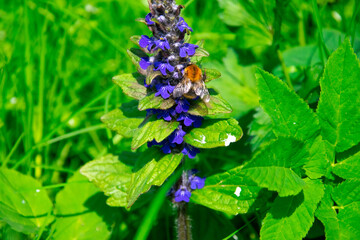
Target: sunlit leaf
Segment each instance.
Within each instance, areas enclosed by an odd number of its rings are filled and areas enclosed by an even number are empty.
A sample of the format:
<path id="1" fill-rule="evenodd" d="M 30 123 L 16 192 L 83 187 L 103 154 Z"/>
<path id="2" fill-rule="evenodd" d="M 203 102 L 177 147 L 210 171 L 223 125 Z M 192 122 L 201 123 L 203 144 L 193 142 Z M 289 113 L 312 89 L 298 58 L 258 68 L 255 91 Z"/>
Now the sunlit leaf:
<path id="1" fill-rule="evenodd" d="M 353 178 L 360 179 L 360 152 L 359 152 L 354 155 L 338 163 L 334 166 L 333 165 L 332 171 L 337 175 L 345 179 L 351 179 Z"/>
<path id="2" fill-rule="evenodd" d="M 214 69 L 210 69 L 206 68 L 204 71 L 206 75 L 206 77 L 205 82 L 209 82 L 215 79 L 217 79 L 221 77 L 221 73 L 218 70 Z"/>
<path id="3" fill-rule="evenodd" d="M 109 227 L 106 223 L 104 217 L 111 218 L 115 220 L 120 212 L 114 212 L 113 209 L 105 204 L 106 198 L 93 183 L 85 181 L 88 180 L 77 171 L 74 176 L 68 179 L 68 185 L 56 195 L 55 206 L 56 220 L 52 227 L 54 232 L 53 239 L 57 240 L 80 239 L 78 240 L 93 239 L 108 239 L 110 235 Z"/>
<path id="4" fill-rule="evenodd" d="M 238 167 L 227 172 L 214 175 L 206 179 L 204 188 L 196 190 L 192 192 L 191 201 L 195 203 L 203 205 L 212 209 L 234 215 L 247 213 L 251 210 L 255 209 L 254 202 L 258 199 L 261 188 L 255 183 L 247 177 L 242 174 L 242 167 Z"/>
<path id="5" fill-rule="evenodd" d="M 200 100 L 197 101 L 192 104 L 188 112 L 190 114 L 200 116 L 213 115 L 225 113 L 231 113 L 232 111 L 231 105 L 219 95 L 211 95 L 210 97 L 210 101 L 206 103 L 204 101 Z"/>
<path id="6" fill-rule="evenodd" d="M 22 174 L 14 170 L 4 168 L 0 168 L 0 220 L 5 222 L 11 226 L 14 230 L 28 234 L 31 233 L 36 233 L 43 225 L 47 226 L 54 219 L 51 213 L 53 206 L 45 190 L 44 190 L 39 182 L 30 176 Z"/>
<path id="7" fill-rule="evenodd" d="M 318 115 L 319 115 L 323 138 L 335 146 L 336 151 L 339 152 L 345 151 L 360 142 L 360 97 L 359 99 L 360 85 L 358 82 L 360 78 L 360 64 L 352 48 L 349 40 L 345 40 L 343 44 L 331 55 L 326 66 L 324 74 L 320 81 L 321 91 L 318 107 Z"/>
<path id="8" fill-rule="evenodd" d="M 230 143 L 238 141 L 242 137 L 243 133 L 241 128 L 238 123 L 235 119 L 230 119 L 226 120 L 212 120 L 204 121 L 203 125 L 199 128 L 195 128 L 185 135 L 184 140 L 191 145 L 200 148 L 212 148 L 222 146 L 229 146 Z"/>
<path id="9" fill-rule="evenodd" d="M 143 111 L 147 109 L 168 109 L 175 105 L 175 102 L 173 98 L 164 99 L 160 96 L 155 96 L 155 93 L 153 93 L 143 98 L 139 101 L 139 104 L 138 109 L 141 111 Z"/>
<path id="10" fill-rule="evenodd" d="M 271 208 L 263 221 L 263 224 L 260 233 L 261 239 L 266 240 L 286 240 L 290 239 L 295 240 L 300 240 L 304 238 L 312 225 L 314 221 L 314 214 L 318 204 L 320 201 L 324 193 L 324 187 L 320 180 L 311 180 L 307 179 L 304 181 L 306 185 L 303 190 L 295 196 L 283 197 L 278 196 L 275 200 Z"/>
<path id="11" fill-rule="evenodd" d="M 120 86 L 124 93 L 129 96 L 135 99 L 139 100 L 145 97 L 147 93 L 147 89 L 144 85 L 143 86 L 145 77 L 137 73 L 133 73 L 131 74 L 124 74 L 113 77 L 113 82 L 119 86 Z"/>
<path id="12" fill-rule="evenodd" d="M 127 138 L 129 138 L 133 136 L 135 132 L 139 125 L 143 122 L 145 117 L 145 113 L 139 112 L 137 108 L 137 101 L 133 101 L 129 103 L 124 103 L 121 107 L 110 112 L 101 117 L 101 121 L 110 129 Z"/>
<path id="13" fill-rule="evenodd" d="M 158 142 L 160 142 L 170 135 L 179 125 L 179 122 L 174 121 L 168 122 L 162 119 L 156 120 L 153 118 L 143 124 L 135 131 L 134 136 L 132 140 L 131 148 L 134 150 L 138 148 L 149 141 L 155 140 Z"/>
<path id="14" fill-rule="evenodd" d="M 278 139 L 272 141 L 265 147 L 249 162 L 243 167 L 243 173 L 259 185 L 272 191 L 277 191 L 280 197 L 298 194 L 304 187 L 305 183 L 295 171 L 305 163 L 308 157 L 308 153 L 304 147 L 304 144 L 292 138 L 279 137 Z"/>
<path id="15" fill-rule="evenodd" d="M 278 78 L 258 68 L 256 76 L 258 84 L 260 99 L 260 104 L 272 119 L 275 133 L 279 135 L 291 136 L 297 139 L 305 141 L 315 137 L 319 132 L 319 126 L 317 116 L 302 99 L 293 91 L 288 88 L 285 83 Z"/>

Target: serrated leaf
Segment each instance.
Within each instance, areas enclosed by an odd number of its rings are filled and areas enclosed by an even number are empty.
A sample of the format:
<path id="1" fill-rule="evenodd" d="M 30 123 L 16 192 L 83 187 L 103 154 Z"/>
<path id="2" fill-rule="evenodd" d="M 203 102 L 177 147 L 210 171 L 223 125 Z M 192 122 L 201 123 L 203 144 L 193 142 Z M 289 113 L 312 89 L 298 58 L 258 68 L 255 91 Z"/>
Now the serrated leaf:
<path id="1" fill-rule="evenodd" d="M 360 86 L 359 82 L 360 76 L 360 64 L 352 48 L 349 40 L 347 39 L 330 57 L 326 65 L 323 77 L 321 78 L 320 83 L 321 89 L 320 98 L 317 111 L 319 115 L 323 138 L 335 146 L 336 151 L 339 152 L 345 151 L 360 142 L 360 96 L 359 98 Z"/>
<path id="2" fill-rule="evenodd" d="M 270 142 L 270 144 L 265 147 L 249 162 L 244 166 L 243 171 L 245 175 L 249 177 L 261 187 L 267 188 L 272 191 L 277 191 L 280 197 L 298 194 L 302 190 L 305 185 L 305 183 L 295 171 L 296 169 L 300 167 L 306 162 L 308 155 L 303 143 L 291 138 L 279 137 L 279 138 Z"/>
<path id="3" fill-rule="evenodd" d="M 338 217 L 340 224 L 341 240 L 348 240 L 359 239 L 360 237 L 360 202 L 354 202 L 350 204 L 339 210 Z"/>
<path id="4" fill-rule="evenodd" d="M 205 82 L 209 82 L 215 79 L 217 79 L 221 77 L 221 73 L 218 70 L 214 69 L 210 69 L 206 68 L 204 71 L 206 75 L 206 77 Z"/>
<path id="5" fill-rule="evenodd" d="M 144 121 L 145 115 L 143 112 L 139 112 L 137 108 L 137 101 L 133 101 L 128 103 L 123 103 L 121 107 L 110 112 L 101 117 L 101 121 L 109 128 L 114 131 L 126 138 L 132 137 L 140 124 Z"/>
<path id="6" fill-rule="evenodd" d="M 80 169 L 80 173 L 85 176 L 98 187 L 103 191 L 105 195 L 109 196 L 106 202 L 109 206 L 120 206 L 124 207 L 127 206 L 127 196 L 128 186 L 131 180 L 132 174 L 131 167 L 119 161 L 118 156 L 107 155 L 94 160 L 87 163 Z"/>
<path id="7" fill-rule="evenodd" d="M 77 240 L 94 239 L 108 239 L 110 235 L 109 227 L 104 220 L 105 217 L 112 219 L 116 218 L 117 213 L 111 208 L 105 204 L 105 196 L 99 191 L 95 185 L 89 182 L 85 182 L 86 178 L 76 171 L 75 175 L 68 180 L 68 185 L 56 195 L 56 204 L 55 208 L 56 218 L 55 222 L 52 226 L 52 231 L 54 232 L 53 239 L 58 240 L 79 239 Z M 101 215 L 97 214 L 101 212 Z"/>
<path id="8" fill-rule="evenodd" d="M 319 126 L 317 116 L 302 99 L 293 91 L 288 88 L 285 83 L 278 78 L 258 68 L 256 76 L 258 84 L 260 99 L 260 104 L 269 115 L 273 121 L 274 131 L 277 135 L 291 136 L 300 140 L 306 141 L 316 136 L 319 131 Z"/>
<path id="9" fill-rule="evenodd" d="M 164 109 L 162 110 L 168 109 L 175 105 L 175 102 L 173 98 L 164 99 L 160 96 L 155 96 L 155 93 L 153 93 L 143 98 L 139 101 L 139 104 L 138 109 L 141 111 L 143 111 L 147 109 Z"/>
<path id="10" fill-rule="evenodd" d="M 16 231 L 28 234 L 37 232 L 41 227 L 46 226 L 55 218 L 50 214 L 52 210 L 52 204 L 46 192 L 42 187 L 40 183 L 30 176 L 24 175 L 14 170 L 4 168 L 0 168 L 0 220 L 5 222 L 11 226 Z"/>
<path id="11" fill-rule="evenodd" d="M 303 190 L 295 196 L 283 197 L 278 196 L 275 200 L 270 210 L 263 221 L 262 227 L 260 231 L 260 239 L 265 240 L 300 240 L 304 238 L 312 225 L 314 221 L 314 215 L 317 205 L 320 201 L 324 193 L 324 187 L 320 180 L 313 180 L 307 179 L 304 181 L 306 185 Z"/>
<path id="12" fill-rule="evenodd" d="M 179 122 L 172 121 L 170 122 L 165 121 L 161 119 L 157 120 L 151 119 L 151 120 L 147 122 L 141 126 L 137 129 L 132 140 L 131 147 L 134 150 L 138 148 L 149 141 L 151 141 L 155 139 L 157 142 L 160 142 L 170 135 L 179 125 Z"/>
<path id="13" fill-rule="evenodd" d="M 137 73 L 134 73 L 130 74 L 124 74 L 113 77 L 113 82 L 119 86 L 120 86 L 124 93 L 129 96 L 135 99 L 139 100 L 145 97 L 146 97 L 147 91 L 146 87 L 144 85 L 143 86 L 145 77 Z"/>
<path id="14" fill-rule="evenodd" d="M 357 152 L 356 154 L 338 163 L 334 166 L 333 165 L 332 171 L 337 175 L 345 179 L 351 179 L 353 178 L 360 179 L 360 152 Z"/>
<path id="15" fill-rule="evenodd" d="M 231 105 L 219 95 L 211 95 L 210 97 L 210 101 L 206 103 L 201 100 L 196 101 L 195 103 L 191 105 L 189 110 L 188 113 L 194 115 L 200 116 L 213 115 L 225 113 L 231 113 L 232 111 Z"/>
<path id="16" fill-rule="evenodd" d="M 310 148 L 309 152 L 310 156 L 308 160 L 305 164 L 304 169 L 306 171 L 306 175 L 312 179 L 316 179 L 326 175 L 330 166 L 334 162 L 335 158 L 334 151 L 333 147 L 326 141 L 322 140 L 322 136 L 318 136 L 315 140 Z"/>
<path id="17" fill-rule="evenodd" d="M 244 214 L 255 208 L 254 204 L 258 199 L 261 189 L 257 184 L 242 174 L 242 168 L 241 166 L 224 173 L 214 175 L 206 179 L 204 188 L 193 191 L 190 199 L 192 202 L 203 205 L 212 209 L 234 215 L 239 214 Z M 265 197 L 260 199 L 266 201 Z"/>
<path id="18" fill-rule="evenodd" d="M 319 206 L 315 213 L 315 215 L 323 224 L 325 228 L 325 235 L 327 240 L 339 240 L 340 238 L 340 231 L 339 220 L 338 220 L 336 211 L 333 207 L 334 203 L 331 198 L 332 187 L 326 185 L 325 188 L 325 192 L 324 196 L 321 201 Z"/>
<path id="19" fill-rule="evenodd" d="M 229 119 L 227 120 L 222 120 L 218 121 L 212 120 L 204 121 L 204 122 L 201 128 L 195 128 L 185 135 L 184 140 L 187 143 L 193 146 L 200 148 L 211 148 L 223 146 L 228 146 L 232 142 L 236 142 L 242 137 L 243 133 L 241 128 L 238 123 L 235 119 Z"/>
<path id="20" fill-rule="evenodd" d="M 335 202 L 340 206 L 344 206 L 352 203 L 353 202 L 359 201 L 360 203 L 360 179 L 350 179 L 343 182 L 337 186 L 334 190 L 332 194 L 332 196 Z"/>
<path id="21" fill-rule="evenodd" d="M 131 207 L 136 200 L 141 194 L 146 192 L 150 189 L 152 185 L 161 186 L 166 179 L 172 174 L 180 163 L 180 162 L 184 154 L 168 154 L 164 156 L 159 154 L 154 154 L 151 161 L 147 162 L 143 167 L 132 175 L 131 181 L 129 185 L 128 194 L 128 202 L 127 207 Z"/>

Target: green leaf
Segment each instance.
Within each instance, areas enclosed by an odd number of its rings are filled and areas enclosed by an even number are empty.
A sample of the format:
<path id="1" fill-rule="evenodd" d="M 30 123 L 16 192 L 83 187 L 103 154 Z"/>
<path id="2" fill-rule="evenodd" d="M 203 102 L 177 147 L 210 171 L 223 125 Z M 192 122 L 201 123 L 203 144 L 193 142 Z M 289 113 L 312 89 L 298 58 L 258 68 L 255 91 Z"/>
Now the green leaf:
<path id="1" fill-rule="evenodd" d="M 354 202 L 350 204 L 339 210 L 338 217 L 340 224 L 341 240 L 345 240 L 344 239 L 348 240 L 359 239 L 360 235 L 360 202 Z"/>
<path id="2" fill-rule="evenodd" d="M 333 165 L 332 171 L 337 175 L 345 179 L 351 179 L 353 178 L 360 179 L 360 152 L 357 152 L 356 154 L 338 163 L 334 166 Z"/>
<path id="3" fill-rule="evenodd" d="M 306 171 L 306 175 L 312 179 L 322 178 L 321 177 L 327 174 L 329 168 L 334 161 L 335 159 L 334 150 L 332 146 L 326 141 L 322 140 L 322 136 L 318 136 L 311 146 L 309 151 L 310 155 L 310 157 L 308 160 L 305 164 L 304 169 Z"/>
<path id="4" fill-rule="evenodd" d="M 325 193 L 323 199 L 322 199 L 318 208 L 315 213 L 315 215 L 323 224 L 325 228 L 325 235 L 327 240 L 339 240 L 340 238 L 340 231 L 339 220 L 338 220 L 336 211 L 333 207 L 334 203 L 331 198 L 332 187 L 331 187 L 327 185 L 325 187 Z"/>
<path id="5" fill-rule="evenodd" d="M 162 76 L 162 73 L 159 71 L 152 71 L 154 70 L 150 68 L 150 72 L 149 70 L 146 77 L 146 84 L 150 85 L 155 78 L 159 76 Z"/>
<path id="6" fill-rule="evenodd" d="M 360 76 L 360 66 L 359 61 L 354 53 L 349 40 L 347 39 L 330 57 L 326 66 L 324 74 L 320 81 L 321 91 L 320 98 L 317 111 L 319 115 L 323 138 L 335 146 L 336 151 L 339 152 L 345 151 L 360 142 L 360 96 L 359 98 L 360 86 L 359 82 Z"/>
<path id="7" fill-rule="evenodd" d="M 159 154 L 159 151 L 151 151 L 156 153 L 152 154 L 147 151 L 146 154 L 151 156 L 146 156 L 146 158 L 139 158 L 142 159 L 146 159 L 151 158 L 152 160 L 143 164 L 146 164 L 139 169 L 139 170 L 132 174 L 132 178 L 129 186 L 128 193 L 128 202 L 127 207 L 131 207 L 136 200 L 141 194 L 146 192 L 150 189 L 152 185 L 161 186 L 166 179 L 172 174 L 180 163 L 180 162 L 184 154 L 169 154 L 165 155 Z"/>
<path id="8" fill-rule="evenodd" d="M 214 175 L 206 179 L 204 188 L 193 191 L 190 199 L 192 202 L 203 205 L 212 209 L 235 215 L 240 214 L 244 214 L 255 208 L 254 203 L 258 200 L 266 201 L 266 198 L 259 198 L 261 188 L 255 183 L 247 177 L 243 175 L 241 166 L 224 173 Z"/>
<path id="9" fill-rule="evenodd" d="M 108 228 L 109 228 L 104 219 L 104 217 L 116 219 L 116 214 L 113 209 L 106 205 L 104 195 L 91 183 L 85 181 L 88 180 L 77 171 L 75 175 L 68 180 L 68 185 L 56 195 L 56 204 L 55 208 L 56 220 L 52 227 L 52 231 L 54 231 L 53 239 L 58 240 L 79 239 L 77 240 L 94 239 L 108 239 L 111 233 Z"/>
<path id="10" fill-rule="evenodd" d="M 0 220 L 5 222 L 11 226 L 14 230 L 28 234 L 37 232 L 41 227 L 46 226 L 54 219 L 51 213 L 53 206 L 46 192 L 42 187 L 40 183 L 30 176 L 24 175 L 14 170 L 4 168 L 0 168 Z"/>
<path id="11" fill-rule="evenodd" d="M 235 119 L 229 119 L 227 120 L 222 120 L 218 121 L 212 120 L 204 121 L 204 122 L 201 128 L 195 128 L 185 135 L 184 140 L 187 143 L 193 146 L 200 148 L 212 148 L 222 146 L 229 146 L 229 143 L 238 141 L 242 137 L 243 133 L 242 130 L 238 123 Z"/>
<path id="12" fill-rule="evenodd" d="M 141 146 L 149 141 L 155 140 L 158 142 L 160 142 L 170 135 L 179 125 L 179 122 L 174 121 L 168 122 L 161 119 L 155 121 L 153 117 L 152 119 L 145 123 L 137 129 L 132 140 L 131 147 L 134 151 L 135 150 Z"/>
<path id="13" fill-rule="evenodd" d="M 211 95 L 210 97 L 210 101 L 206 103 L 201 100 L 199 100 L 192 104 L 188 112 L 190 114 L 200 116 L 215 115 L 225 113 L 231 113 L 232 111 L 231 105 L 219 95 Z"/>
<path id="14" fill-rule="evenodd" d="M 143 85 L 145 77 L 137 73 L 133 73 L 131 74 L 124 74 L 113 77 L 113 82 L 119 86 L 120 86 L 124 93 L 129 96 L 135 99 L 139 100 L 145 97 L 146 97 L 147 91 L 146 87 Z"/>
<path id="15" fill-rule="evenodd" d="M 253 121 L 250 123 L 249 127 L 249 131 L 251 147 L 252 152 L 255 152 L 259 147 L 275 138 L 276 138 L 272 130 L 273 129 L 271 120 L 268 114 L 264 112 L 264 110 L 260 107 L 259 107 L 254 110 L 256 111 L 253 116 Z"/>
<path id="16" fill-rule="evenodd" d="M 306 141 L 316 136 L 319 131 L 319 126 L 317 116 L 302 99 L 293 91 L 288 88 L 287 85 L 278 78 L 258 68 L 256 76 L 258 84 L 260 99 L 260 104 L 269 115 L 273 121 L 274 131 L 277 135 L 291 136 L 300 140 Z"/>
<path id="17" fill-rule="evenodd" d="M 302 190 L 305 185 L 305 183 L 295 171 L 305 163 L 308 156 L 308 153 L 304 147 L 304 144 L 292 138 L 279 137 L 278 139 L 271 142 L 249 162 L 243 167 L 243 173 L 249 177 L 261 187 L 267 188 L 272 191 L 277 191 L 280 197 L 298 194 Z"/>
<path id="18" fill-rule="evenodd" d="M 278 196 L 275 200 L 270 210 L 263 221 L 263 224 L 260 233 L 261 239 L 266 240 L 300 240 L 304 238 L 312 225 L 314 221 L 314 215 L 317 205 L 320 201 L 324 193 L 324 187 L 320 180 L 313 180 L 305 179 L 306 184 L 303 190 L 295 196 L 283 197 Z"/>
<path id="19" fill-rule="evenodd" d="M 160 96 L 155 96 L 155 93 L 153 93 L 143 98 L 139 101 L 139 104 L 138 109 L 141 111 L 143 111 L 147 109 L 168 109 L 175 105 L 175 102 L 173 98 L 164 99 Z"/>
<path id="20" fill-rule="evenodd" d="M 143 112 L 139 112 L 137 108 L 137 101 L 134 101 L 127 103 L 122 104 L 121 107 L 110 112 L 101 117 L 101 121 L 109 128 L 114 131 L 126 138 L 132 137 L 140 124 L 144 121 L 145 115 Z"/>
<path id="21" fill-rule="evenodd" d="M 352 203 L 357 201 L 360 202 L 360 179 L 350 179 L 343 182 L 337 186 L 334 190 L 332 194 L 332 196 L 334 200 L 338 205 L 339 206 L 345 206 Z"/>
<path id="22" fill-rule="evenodd" d="M 141 58 L 148 57 L 148 55 L 141 50 L 140 49 L 132 48 L 127 50 L 127 53 L 133 63 L 136 67 L 138 72 L 143 73 L 141 74 L 146 75 L 146 70 L 144 70 L 140 67 L 139 63 L 141 60 Z"/>
<path id="23" fill-rule="evenodd" d="M 118 160 L 118 156 L 107 155 L 87 163 L 80 169 L 80 173 L 85 176 L 104 192 L 109 197 L 106 202 L 110 206 L 120 206 L 124 207 L 127 206 L 127 196 L 128 186 L 131 181 L 132 173 L 131 167 L 126 165 Z"/>
<path id="24" fill-rule="evenodd" d="M 221 73 L 218 70 L 214 69 L 210 69 L 206 68 L 204 71 L 206 75 L 206 79 L 205 82 L 209 82 L 215 79 L 217 79 L 221 77 Z"/>
<path id="25" fill-rule="evenodd" d="M 196 63 L 197 63 L 201 61 L 203 57 L 209 57 L 210 54 L 203 48 L 199 46 L 199 48 L 197 48 L 195 53 L 191 58 L 191 62 Z"/>

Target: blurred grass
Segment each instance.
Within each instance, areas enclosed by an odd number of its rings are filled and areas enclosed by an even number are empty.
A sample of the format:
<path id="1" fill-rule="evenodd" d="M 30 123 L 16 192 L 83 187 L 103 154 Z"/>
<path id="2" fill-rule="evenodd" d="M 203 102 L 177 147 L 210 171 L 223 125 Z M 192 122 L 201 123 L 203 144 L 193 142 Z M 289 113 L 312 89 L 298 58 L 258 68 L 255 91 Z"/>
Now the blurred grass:
<path id="1" fill-rule="evenodd" d="M 147 1 L 103 0 L 33 0 L 0 0 L 0 159 L 2 167 L 15 167 L 20 171 L 36 177 L 46 185 L 53 186 L 62 186 L 73 172 L 85 163 L 111 150 L 115 152 L 130 151 L 129 141 L 105 129 L 99 120 L 103 113 L 128 100 L 119 89 L 114 87 L 111 78 L 116 75 L 136 71 L 125 51 L 135 45 L 129 39 L 132 35 L 151 34 L 146 26 L 134 20 L 148 14 Z M 242 126 L 247 133 L 247 125 L 251 122 L 253 112 L 248 113 L 258 105 L 253 73 L 254 66 L 265 66 L 269 71 L 279 69 L 280 63 L 273 56 L 269 56 L 268 47 L 260 44 L 271 44 L 273 34 L 271 12 L 265 8 L 253 13 L 254 22 L 246 25 L 236 19 L 243 20 L 243 12 L 232 15 L 219 7 L 219 2 L 224 6 L 229 6 L 230 2 L 238 3 L 244 0 L 220 0 L 216 1 L 198 0 L 180 0 L 176 3 L 187 5 L 182 14 L 194 31 L 191 38 L 191 43 L 204 39 L 206 51 L 210 52 L 210 57 L 203 62 L 204 66 L 212 66 L 218 68 L 224 77 L 211 84 L 222 92 L 235 108 L 235 116 L 239 118 Z M 284 16 L 280 50 L 285 51 L 294 47 L 317 43 L 316 22 L 312 14 L 311 1 L 293 0 Z M 351 36 L 359 36 L 359 5 L 359 0 L 319 1 L 319 20 L 324 28 L 332 28 Z M 218 172 L 239 165 L 242 160 L 250 158 L 251 152 L 245 136 L 242 141 L 227 148 L 220 148 L 202 153 L 193 164 L 207 173 Z M 304 86 L 301 77 L 293 77 L 296 73 L 306 75 L 307 68 L 297 66 L 297 71 L 290 72 L 297 89 Z M 127 225 L 119 225 L 117 230 L 126 236 L 130 231 Z M 50 194 L 53 199 L 58 189 L 50 187 Z M 284 77 L 281 71 L 278 76 Z M 141 215 L 133 221 L 141 219 Z"/>

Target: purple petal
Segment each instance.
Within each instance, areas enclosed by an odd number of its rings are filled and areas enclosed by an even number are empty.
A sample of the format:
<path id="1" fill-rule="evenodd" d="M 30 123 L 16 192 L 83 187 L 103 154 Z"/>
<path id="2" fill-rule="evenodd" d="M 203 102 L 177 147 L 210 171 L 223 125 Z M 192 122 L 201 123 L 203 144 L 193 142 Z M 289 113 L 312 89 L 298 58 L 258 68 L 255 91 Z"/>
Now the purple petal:
<path id="1" fill-rule="evenodd" d="M 151 41 L 151 40 L 148 36 L 144 35 L 142 35 L 140 41 L 139 39 L 139 43 L 140 47 L 144 48 L 149 45 L 149 44 Z"/>
<path id="2" fill-rule="evenodd" d="M 182 57 L 183 58 L 187 56 L 185 48 L 180 48 L 180 55 L 179 53 L 180 57 Z"/>
<path id="3" fill-rule="evenodd" d="M 185 117 L 184 121 L 184 125 L 187 126 L 191 126 L 191 125 L 194 121 L 190 118 L 189 117 Z"/>
<path id="4" fill-rule="evenodd" d="M 150 61 L 146 60 L 145 58 L 141 58 L 140 62 L 139 63 L 140 67 L 144 70 L 145 70 L 151 65 Z"/>
<path id="5" fill-rule="evenodd" d="M 192 178 L 190 184 L 191 189 L 200 189 L 204 187 L 205 185 L 205 178 L 201 178 L 197 176 L 196 176 Z"/>
<path id="6" fill-rule="evenodd" d="M 191 196 L 191 192 L 189 191 L 185 188 L 180 188 L 182 189 L 178 189 L 175 193 L 175 201 L 177 202 L 186 201 L 184 202 L 189 202 Z"/>

